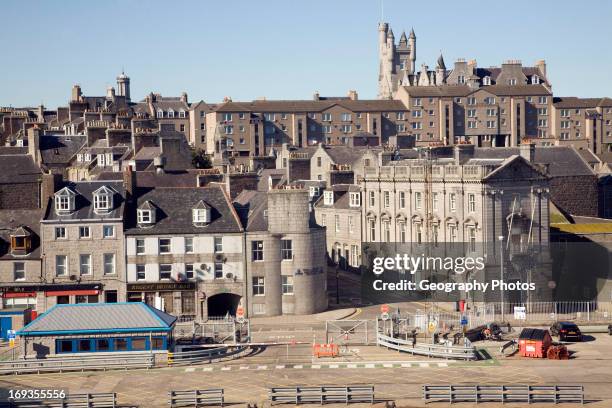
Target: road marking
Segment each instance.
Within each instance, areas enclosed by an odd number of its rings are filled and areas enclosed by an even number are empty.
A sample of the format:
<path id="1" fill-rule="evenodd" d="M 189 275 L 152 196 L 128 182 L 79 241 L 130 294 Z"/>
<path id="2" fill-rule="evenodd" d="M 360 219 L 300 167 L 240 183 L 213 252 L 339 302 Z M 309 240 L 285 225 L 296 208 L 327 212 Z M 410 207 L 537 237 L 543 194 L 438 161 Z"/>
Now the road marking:
<path id="1" fill-rule="evenodd" d="M 311 365 L 311 368 L 314 369 L 319 369 L 322 367 L 319 365 L 313 365 L 315 364 Z"/>
<path id="2" fill-rule="evenodd" d="M 267 369 L 267 365 L 261 365 L 257 367 L 257 370 L 265 370 Z"/>
<path id="3" fill-rule="evenodd" d="M 375 368 L 375 364 L 365 364 L 365 367 L 363 368 Z"/>
<path id="4" fill-rule="evenodd" d="M 383 364 L 383 367 L 388 368 L 392 368 L 393 366 L 393 364 Z"/>
<path id="5" fill-rule="evenodd" d="M 221 368 L 221 371 L 230 371 L 231 369 L 231 367 L 229 366 L 225 366 Z"/>
<path id="6" fill-rule="evenodd" d="M 339 368 L 339 365 L 337 364 L 332 364 L 328 365 L 328 368 Z"/>
<path id="7" fill-rule="evenodd" d="M 285 367 L 285 365 L 276 365 L 276 369 L 284 369 Z"/>
<path id="8" fill-rule="evenodd" d="M 185 371 L 186 372 L 193 372 L 195 371 L 195 367 L 188 367 L 190 368 L 186 368 Z"/>
<path id="9" fill-rule="evenodd" d="M 408 368 L 406 367 L 411 367 L 411 364 L 409 363 L 403 363 L 402 362 L 401 367 Z"/>
<path id="10" fill-rule="evenodd" d="M 249 366 L 240 366 L 240 368 L 238 369 L 243 370 L 248 370 L 249 368 Z"/>
<path id="11" fill-rule="evenodd" d="M 213 371 L 213 368 L 215 367 L 207 367 L 203 368 L 203 371 Z"/>
<path id="12" fill-rule="evenodd" d="M 293 368 L 296 369 L 302 369 L 303 367 L 303 365 L 294 365 Z"/>
<path id="13" fill-rule="evenodd" d="M 438 367 L 448 367 L 448 364 L 446 363 L 438 363 Z"/>
<path id="14" fill-rule="evenodd" d="M 357 364 L 347 364 L 347 366 L 345 367 L 350 368 L 357 368 Z"/>
<path id="15" fill-rule="evenodd" d="M 429 367 L 429 363 L 419 363 L 419 366 L 424 368 Z"/>

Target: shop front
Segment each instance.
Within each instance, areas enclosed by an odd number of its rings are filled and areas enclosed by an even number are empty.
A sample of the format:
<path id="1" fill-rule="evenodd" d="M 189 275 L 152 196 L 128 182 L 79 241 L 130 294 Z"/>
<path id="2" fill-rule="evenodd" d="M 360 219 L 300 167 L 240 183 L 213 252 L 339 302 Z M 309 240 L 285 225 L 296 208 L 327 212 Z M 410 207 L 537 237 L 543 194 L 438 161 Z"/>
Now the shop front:
<path id="1" fill-rule="evenodd" d="M 195 319 L 196 313 L 196 282 L 157 282 L 153 283 L 127 283 L 127 294 L 128 302 L 142 302 L 171 314 L 177 316 L 182 320 L 191 320 Z"/>
<path id="2" fill-rule="evenodd" d="M 11 309 L 30 308 L 38 313 L 42 313 L 57 304 L 68 304 L 97 303 L 101 302 L 114 303 L 117 301 L 116 292 L 114 297 L 110 292 L 103 295 L 102 284 L 95 283 L 93 284 L 60 284 L 38 285 L 29 285 L 5 287 L 0 288 L 0 297 L 2 300 L 2 309 Z"/>

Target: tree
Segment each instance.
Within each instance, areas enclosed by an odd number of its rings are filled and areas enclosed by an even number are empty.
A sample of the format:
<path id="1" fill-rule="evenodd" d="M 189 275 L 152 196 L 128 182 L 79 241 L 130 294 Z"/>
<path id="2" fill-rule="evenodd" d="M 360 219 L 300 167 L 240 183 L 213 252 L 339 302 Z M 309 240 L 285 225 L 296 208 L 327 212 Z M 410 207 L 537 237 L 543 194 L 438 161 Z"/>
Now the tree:
<path id="1" fill-rule="evenodd" d="M 196 151 L 192 152 L 192 163 L 195 168 L 200 169 L 207 169 L 212 168 L 212 162 L 211 157 L 207 154 L 201 148 Z"/>

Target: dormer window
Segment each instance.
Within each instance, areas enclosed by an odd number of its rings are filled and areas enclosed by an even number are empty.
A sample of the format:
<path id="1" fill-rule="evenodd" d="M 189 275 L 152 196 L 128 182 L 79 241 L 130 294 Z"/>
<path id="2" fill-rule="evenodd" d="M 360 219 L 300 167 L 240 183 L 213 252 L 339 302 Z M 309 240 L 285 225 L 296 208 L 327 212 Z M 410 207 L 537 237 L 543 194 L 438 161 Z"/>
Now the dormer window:
<path id="1" fill-rule="evenodd" d="M 333 191 L 325 191 L 324 194 L 324 205 L 333 205 L 334 202 Z"/>
<path id="2" fill-rule="evenodd" d="M 164 113 L 163 110 L 159 109 L 157 111 L 157 118 L 162 118 L 164 117 Z"/>
<path id="3" fill-rule="evenodd" d="M 360 207 L 360 193 L 358 192 L 351 192 L 350 195 L 350 204 L 349 202 L 350 207 Z"/>
<path id="4" fill-rule="evenodd" d="M 170 109 L 168 112 L 168 118 L 174 118 L 175 115 L 173 114 L 175 113 L 174 110 Z"/>
<path id="5" fill-rule="evenodd" d="M 483 85 L 487 86 L 491 85 L 491 77 L 489 76 L 485 76 L 483 79 Z"/>
<path id="6" fill-rule="evenodd" d="M 186 114 L 185 116 L 185 112 L 182 108 L 179 112 L 179 118 L 185 118 Z"/>
<path id="7" fill-rule="evenodd" d="M 199 201 L 196 205 L 192 210 L 192 219 L 193 223 L 197 226 L 201 226 L 207 224 L 211 222 L 211 207 L 202 201 Z"/>
<path id="8" fill-rule="evenodd" d="M 137 221 L 139 225 L 149 225 L 155 223 L 155 208 L 150 201 L 145 201 L 137 210 Z"/>
<path id="9" fill-rule="evenodd" d="M 10 235 L 11 243 L 11 252 L 24 255 L 30 252 L 31 248 L 31 243 L 32 241 L 30 232 L 23 227 L 19 227 L 14 233 Z"/>
<path id="10" fill-rule="evenodd" d="M 538 84 L 540 83 L 540 79 L 538 75 L 533 75 L 531 79 L 531 83 L 534 84 Z"/>
<path id="11" fill-rule="evenodd" d="M 311 198 L 316 197 L 318 197 L 320 194 L 320 190 L 318 186 L 310 186 L 309 189 L 309 195 Z"/>
<path id="12" fill-rule="evenodd" d="M 76 193 L 75 193 L 67 187 L 66 187 L 59 191 L 55 195 L 55 209 L 58 214 L 69 213 L 75 210 L 75 199 Z"/>
<path id="13" fill-rule="evenodd" d="M 517 84 L 517 82 L 515 78 L 511 78 L 507 80 L 508 84 L 509 85 L 513 86 Z"/>
<path id="14" fill-rule="evenodd" d="M 93 192 L 94 204 L 94 210 L 96 213 L 105 212 L 109 212 L 113 207 L 113 198 L 114 192 L 109 187 L 103 186 Z M 100 157 L 104 157 L 102 154 Z"/>

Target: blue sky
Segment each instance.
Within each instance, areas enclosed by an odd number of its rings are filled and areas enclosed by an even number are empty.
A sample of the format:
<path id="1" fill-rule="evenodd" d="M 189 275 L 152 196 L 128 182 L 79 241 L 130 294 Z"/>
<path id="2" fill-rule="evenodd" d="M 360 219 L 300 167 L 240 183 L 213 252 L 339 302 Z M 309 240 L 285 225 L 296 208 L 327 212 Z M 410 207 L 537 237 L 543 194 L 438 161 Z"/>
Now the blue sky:
<path id="1" fill-rule="evenodd" d="M 124 68 L 132 83 L 132 99 L 141 99 L 150 91 L 175 96 L 186 90 L 191 100 L 220 101 L 225 95 L 237 100 L 249 100 L 264 96 L 270 99 L 309 99 L 315 90 L 324 95 L 344 95 L 350 89 L 357 89 L 362 99 L 375 97 L 377 76 L 377 25 L 381 17 L 380 0 L 370 0 L 170 1 L 41 1 L 10 1 L 2 5 L 0 31 L 3 51 L 0 63 L 0 106 L 44 105 L 54 108 L 68 101 L 72 84 L 80 83 L 86 95 L 103 95 L 107 86 L 115 84 L 115 77 Z M 441 50 L 449 67 L 456 58 L 475 58 L 480 66 L 496 65 L 507 59 L 519 59 L 530 66 L 536 59 L 545 58 L 555 95 L 591 97 L 612 95 L 612 3 L 604 0 L 576 1 L 530 1 L 516 0 L 500 2 L 384 0 L 384 15 L 398 38 L 402 30 L 414 27 L 417 37 L 417 66 L 424 62 L 433 66 Z"/>

